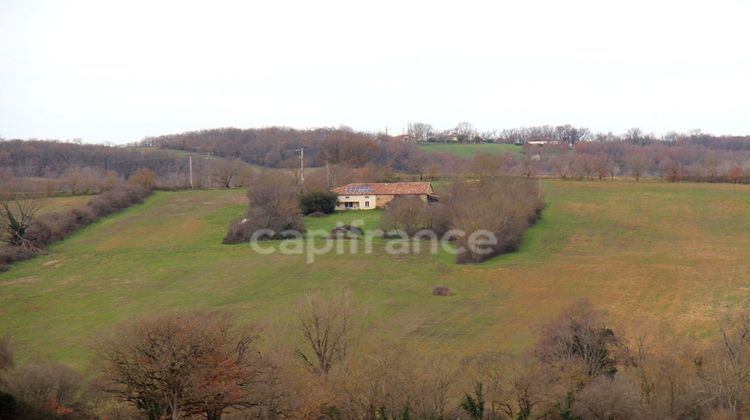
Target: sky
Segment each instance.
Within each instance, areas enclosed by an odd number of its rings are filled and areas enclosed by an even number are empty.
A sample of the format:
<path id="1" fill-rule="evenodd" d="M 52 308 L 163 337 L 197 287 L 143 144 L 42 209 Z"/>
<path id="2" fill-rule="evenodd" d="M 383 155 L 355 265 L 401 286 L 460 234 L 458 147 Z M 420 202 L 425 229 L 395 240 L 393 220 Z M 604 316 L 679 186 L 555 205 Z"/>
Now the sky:
<path id="1" fill-rule="evenodd" d="M 148 136 L 219 127 L 257 127 L 279 125 L 301 128 L 347 125 L 359 130 L 401 133 L 410 121 L 428 122 L 438 129 L 448 129 L 465 120 L 481 131 L 525 126 L 571 124 L 603 132 L 621 133 L 634 126 L 658 134 L 696 129 L 717 134 L 750 134 L 750 0 L 676 1 L 543 0 L 486 1 L 285 1 L 0 0 L 0 137 L 78 139 L 88 142 L 130 143 Z"/>

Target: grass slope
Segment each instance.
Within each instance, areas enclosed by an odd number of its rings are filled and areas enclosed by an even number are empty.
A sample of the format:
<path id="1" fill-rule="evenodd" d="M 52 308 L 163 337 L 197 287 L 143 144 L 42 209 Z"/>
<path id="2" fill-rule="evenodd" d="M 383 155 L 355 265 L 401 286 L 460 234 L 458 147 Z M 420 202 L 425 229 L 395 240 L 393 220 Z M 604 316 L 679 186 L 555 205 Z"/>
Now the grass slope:
<path id="1" fill-rule="evenodd" d="M 415 347 L 428 352 L 475 352 L 500 349 L 519 350 L 533 342 L 533 327 L 575 300 L 586 296 L 607 312 L 617 328 L 653 326 L 663 319 L 681 325 L 690 336 L 701 338 L 714 329 L 721 311 L 746 306 L 750 291 L 750 187 L 730 185 L 607 182 L 570 182 L 545 180 L 548 207 L 541 222 L 528 231 L 521 251 L 475 266 L 455 266 L 447 256 L 414 255 L 388 256 L 377 242 L 373 254 L 319 256 L 312 265 L 305 263 L 305 255 L 258 255 L 247 245 L 226 246 L 220 243 L 229 221 L 244 211 L 245 199 L 242 191 L 157 192 L 147 202 L 96 223 L 53 247 L 49 255 L 27 261 L 0 275 L 0 334 L 12 335 L 22 359 L 50 357 L 84 368 L 92 339 L 118 321 L 174 309 L 217 308 L 235 311 L 246 320 L 273 320 L 285 326 L 292 322 L 297 302 L 308 290 L 350 288 L 359 302 L 368 307 L 375 334 L 385 339 L 408 340 Z M 309 229 L 328 229 L 338 223 L 361 219 L 367 229 L 377 226 L 378 212 L 353 212 L 307 221 Z M 434 285 L 446 285 L 457 293 L 449 298 L 430 295 Z M 289 340 L 289 330 L 270 329 L 284 340 Z"/>
<path id="2" fill-rule="evenodd" d="M 462 157 L 472 157 L 477 154 L 502 154 L 509 152 L 520 154 L 523 152 L 522 146 L 510 144 L 483 143 L 479 144 L 427 143 L 420 143 L 416 145 L 420 150 L 431 153 L 450 153 Z"/>

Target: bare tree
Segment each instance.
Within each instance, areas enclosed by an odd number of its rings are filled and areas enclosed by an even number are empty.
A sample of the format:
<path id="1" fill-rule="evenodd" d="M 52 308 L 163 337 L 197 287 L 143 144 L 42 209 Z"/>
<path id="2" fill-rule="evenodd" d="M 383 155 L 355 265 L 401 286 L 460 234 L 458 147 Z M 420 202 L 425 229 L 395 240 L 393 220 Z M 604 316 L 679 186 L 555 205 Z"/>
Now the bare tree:
<path id="1" fill-rule="evenodd" d="M 706 383 L 706 390 L 707 398 L 713 406 L 736 414 L 745 413 L 746 397 L 750 389 L 750 316 L 743 314 L 725 318 L 720 324 L 720 340 L 713 350 L 706 353 L 705 358 L 701 361 L 699 375 Z"/>
<path id="2" fill-rule="evenodd" d="M 612 330 L 606 327 L 600 313 L 594 310 L 590 302 L 586 300 L 581 300 L 570 306 L 555 320 L 545 325 L 542 329 L 541 336 L 536 348 L 537 355 L 541 362 L 553 366 L 568 362 L 581 363 L 583 376 L 594 377 L 602 375 L 613 376 L 617 371 L 617 361 L 614 356 L 616 347 L 620 346 L 620 342 Z"/>
<path id="3" fill-rule="evenodd" d="M 300 324 L 299 328 L 302 335 L 306 348 L 296 350 L 296 354 L 310 371 L 319 375 L 326 375 L 336 363 L 345 359 L 353 337 L 353 311 L 350 293 L 346 292 L 341 292 L 329 298 L 325 298 L 319 293 L 309 295 L 300 303 L 299 320 Z"/>
<path id="4" fill-rule="evenodd" d="M 591 133 L 589 129 L 584 127 L 578 128 L 568 124 L 564 125 L 555 127 L 555 131 L 556 137 L 560 142 L 565 143 L 572 145 L 577 143 L 582 140 L 585 140 L 591 137 Z"/>
<path id="5" fill-rule="evenodd" d="M 76 195 L 80 193 L 84 182 L 84 175 L 82 172 L 80 167 L 72 167 L 65 171 L 63 176 L 65 184 L 68 188 L 71 195 Z"/>
<path id="6" fill-rule="evenodd" d="M 629 381 L 621 376 L 611 378 L 599 376 L 585 387 L 578 394 L 572 410 L 582 418 L 609 419 L 644 418 L 644 410 L 635 391 L 636 387 Z"/>
<path id="7" fill-rule="evenodd" d="M 485 395 L 489 403 L 489 418 L 498 418 L 501 414 L 510 419 L 526 419 L 533 418 L 533 411 L 543 400 L 542 388 L 545 384 L 544 377 L 540 364 L 526 355 L 513 355 L 497 353 L 487 353 L 468 360 L 468 364 L 462 368 L 462 372 L 469 372 L 475 383 L 478 382 L 483 384 Z"/>
<path id="8" fill-rule="evenodd" d="M 676 334 L 669 328 L 662 325 L 651 334 L 646 334 L 647 327 L 643 328 L 632 349 L 622 371 L 618 376 L 623 375 L 632 382 L 645 411 L 640 417 L 649 418 L 697 418 L 701 405 L 705 403 L 701 381 L 695 373 L 695 364 L 697 351 L 692 341 L 681 334 Z"/>
<path id="9" fill-rule="evenodd" d="M 643 130 L 637 127 L 632 128 L 627 130 L 624 136 L 625 139 L 632 144 L 637 144 L 635 145 L 641 144 L 642 140 L 643 140 L 644 136 Z"/>
<path id="10" fill-rule="evenodd" d="M 431 124 L 416 122 L 409 122 L 407 128 L 407 132 L 410 140 L 414 142 L 421 142 L 429 140 L 434 134 L 434 129 Z"/>
<path id="11" fill-rule="evenodd" d="M 735 164 L 730 168 L 727 176 L 730 182 L 735 183 L 740 183 L 746 178 L 746 174 L 741 165 Z"/>
<path id="12" fill-rule="evenodd" d="M 8 383 L 8 392 L 24 405 L 20 409 L 19 418 L 55 418 L 59 415 L 70 414 L 74 416 L 81 413 L 83 409 L 82 390 L 84 383 L 82 378 L 72 369 L 65 365 L 49 362 L 25 365 L 12 371 Z"/>
<path id="13" fill-rule="evenodd" d="M 624 157 L 626 165 L 628 166 L 630 173 L 638 182 L 648 168 L 650 159 L 645 152 L 638 148 L 636 149 L 630 149 L 628 153 Z"/>
<path id="14" fill-rule="evenodd" d="M 289 170 L 294 179 L 297 184 L 301 183 L 302 175 L 302 169 L 299 158 L 291 157 L 286 159 L 281 162 L 281 166 L 285 169 Z"/>
<path id="15" fill-rule="evenodd" d="M 261 370 L 261 359 L 253 347 L 258 334 L 249 330 L 235 331 L 230 317 L 220 314 L 185 313 L 181 314 L 169 314 L 142 320 L 125 326 L 112 337 L 103 341 L 97 349 L 98 365 L 103 376 L 103 388 L 120 400 L 134 405 L 152 419 L 166 418 L 179 419 L 195 415 L 203 415 L 210 420 L 217 420 L 229 408 L 249 407 L 257 404 L 252 388 Z"/>
<path id="16" fill-rule="evenodd" d="M 0 205 L 0 239 L 9 245 L 33 249 L 37 248 L 27 239 L 27 233 L 33 222 L 36 216 L 43 206 L 41 200 L 27 198 L 1 202 Z"/>
<path id="17" fill-rule="evenodd" d="M 242 176 L 244 164 L 240 161 L 236 159 L 232 160 L 217 159 L 212 162 L 212 167 L 211 171 L 214 181 L 224 188 L 230 188 L 235 184 L 235 180 Z"/>
<path id="18" fill-rule="evenodd" d="M 563 179 L 567 179 L 571 176 L 572 172 L 573 159 L 570 153 L 563 153 L 559 155 L 550 159 L 550 166 L 554 171 L 556 175 Z"/>
<path id="19" fill-rule="evenodd" d="M 467 122 L 459 122 L 454 130 L 459 142 L 465 142 L 472 141 L 476 134 L 476 130 L 471 123 Z"/>
<path id="20" fill-rule="evenodd" d="M 610 176 L 614 176 L 614 166 L 612 160 L 604 153 L 593 156 L 592 161 L 593 169 L 597 177 L 600 181 Z"/>
<path id="21" fill-rule="evenodd" d="M 427 357 L 412 350 L 402 343 L 382 341 L 367 346 L 371 350 L 365 354 L 353 354 L 346 363 L 346 370 L 333 372 L 321 382 L 330 387 L 335 397 L 335 405 L 342 411 L 339 418 L 388 419 L 432 419 L 451 418 L 446 411 L 449 403 L 450 388 L 458 375 L 452 359 Z"/>
<path id="22" fill-rule="evenodd" d="M 676 161 L 669 157 L 667 157 L 659 163 L 660 170 L 661 168 L 663 178 L 667 181 L 672 182 L 681 182 L 684 177 L 684 173 L 683 168 L 681 162 Z"/>

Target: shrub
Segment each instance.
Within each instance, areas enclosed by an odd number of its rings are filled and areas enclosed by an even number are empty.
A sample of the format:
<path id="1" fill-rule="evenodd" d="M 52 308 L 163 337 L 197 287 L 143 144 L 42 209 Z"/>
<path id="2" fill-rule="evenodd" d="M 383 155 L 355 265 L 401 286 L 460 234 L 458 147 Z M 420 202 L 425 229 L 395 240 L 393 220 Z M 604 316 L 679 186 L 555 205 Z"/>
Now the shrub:
<path id="1" fill-rule="evenodd" d="M 76 229 L 80 226 L 76 221 L 77 219 L 72 211 L 63 211 L 59 212 L 45 214 L 37 218 L 29 234 L 33 243 L 40 247 L 46 247 L 56 241 L 64 239 L 67 235 Z"/>
<path id="2" fill-rule="evenodd" d="M 87 206 L 77 207 L 70 210 L 71 214 L 73 215 L 75 224 L 81 226 L 85 226 L 94 222 L 97 218 L 94 211 L 90 206 L 86 205 Z"/>
<path id="3" fill-rule="evenodd" d="M 380 227 L 385 231 L 401 230 L 412 236 L 422 230 L 429 230 L 440 236 L 453 229 L 465 232 L 465 236 L 456 238 L 456 245 L 461 251 L 456 258 L 458 263 L 480 262 L 502 253 L 515 251 L 520 245 L 524 231 L 540 219 L 544 204 L 542 197 L 541 185 L 537 179 L 498 177 L 485 177 L 479 181 L 465 182 L 457 182 L 445 193 L 441 196 L 440 202 L 428 204 L 415 197 L 404 197 L 393 200 L 384 213 Z M 481 230 L 490 231 L 497 239 L 497 243 L 479 250 L 470 248 L 468 243 L 470 234 Z"/>
<path id="4" fill-rule="evenodd" d="M 429 205 L 418 198 L 417 197 L 399 197 L 390 202 L 381 221 L 381 227 L 385 232 L 401 230 L 412 236 L 420 230 L 429 227 L 428 209 Z"/>
<path id="5" fill-rule="evenodd" d="M 525 230 L 539 219 L 544 205 L 540 184 L 538 180 L 520 178 L 496 177 L 469 184 L 464 183 L 455 185 L 442 202 L 448 209 L 450 216 L 450 228 L 465 231 L 466 235 L 456 239 L 456 245 L 461 251 L 456 258 L 458 263 L 481 262 L 499 254 L 516 251 L 520 245 Z M 482 250 L 472 249 L 468 246 L 469 235 L 479 230 L 485 230 L 493 233 L 497 240 L 496 244 L 486 246 Z"/>
<path id="6" fill-rule="evenodd" d="M 73 417 L 77 414 L 82 414 L 83 404 L 82 398 L 84 381 L 75 371 L 65 365 L 49 362 L 26 365 L 13 371 L 9 378 L 8 391 L 14 398 L 18 405 L 16 409 L 18 418 L 48 418 L 68 414 Z"/>
<path id="7" fill-rule="evenodd" d="M 137 186 L 146 190 L 151 190 L 154 188 L 156 180 L 156 176 L 155 172 L 149 169 L 145 168 L 140 168 L 128 177 L 128 185 L 133 186 Z"/>
<path id="8" fill-rule="evenodd" d="M 320 213 L 329 214 L 334 212 L 338 199 L 335 193 L 328 191 L 310 191 L 312 192 L 303 193 L 300 197 L 300 206 L 303 214 L 308 215 L 314 213 Z"/>
<path id="9" fill-rule="evenodd" d="M 338 226 L 331 230 L 330 238 L 343 239 L 355 239 L 364 235 L 364 231 L 360 227 L 349 225 L 341 225 L 343 226 Z"/>
<path id="10" fill-rule="evenodd" d="M 436 296 L 450 296 L 453 294 L 449 288 L 444 286 L 437 286 L 433 288 L 432 294 Z"/>
<path id="11" fill-rule="evenodd" d="M 253 185 L 248 192 L 248 211 L 244 218 L 234 221 L 230 226 L 228 232 L 223 241 L 226 244 L 232 244 L 251 241 L 255 233 L 261 230 L 271 230 L 272 234 L 265 234 L 254 239 L 280 239 L 295 236 L 304 232 L 304 223 L 299 204 L 299 188 L 292 180 L 275 175 L 265 174 L 255 179 Z"/>
<path id="12" fill-rule="evenodd" d="M 30 249 L 12 246 L 0 247 L 0 272 L 7 271 L 13 263 L 23 261 L 34 257 L 38 253 Z"/>
<path id="13" fill-rule="evenodd" d="M 612 330 L 605 325 L 602 314 L 594 309 L 588 300 L 583 299 L 576 302 L 565 310 L 559 317 L 543 325 L 540 332 L 540 337 L 536 345 L 535 352 L 540 362 L 549 366 L 559 367 L 564 364 L 574 362 L 578 363 L 584 368 L 580 371 L 586 376 L 592 378 L 602 375 L 612 378 L 617 372 L 616 350 L 622 345 L 621 341 Z"/>
<path id="14" fill-rule="evenodd" d="M 234 244 L 246 242 L 253 240 L 265 240 L 294 238 L 295 236 L 304 232 L 304 224 L 301 214 L 291 215 L 284 215 L 274 214 L 267 209 L 263 208 L 249 210 L 247 217 L 235 221 L 230 225 L 229 230 L 223 241 L 224 244 Z M 267 230 L 274 233 L 257 235 L 253 238 L 254 234 L 262 230 Z"/>

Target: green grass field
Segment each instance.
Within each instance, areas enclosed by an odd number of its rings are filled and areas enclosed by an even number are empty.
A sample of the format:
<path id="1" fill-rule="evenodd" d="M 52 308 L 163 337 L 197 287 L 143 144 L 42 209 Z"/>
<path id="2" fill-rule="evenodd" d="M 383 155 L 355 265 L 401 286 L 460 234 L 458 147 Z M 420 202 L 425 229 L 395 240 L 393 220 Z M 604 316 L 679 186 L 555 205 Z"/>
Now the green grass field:
<path id="1" fill-rule="evenodd" d="M 629 182 L 568 182 L 552 180 L 544 182 L 548 205 L 541 222 L 527 232 L 521 251 L 475 266 L 456 266 L 447 255 L 388 255 L 377 240 L 372 254 L 325 254 L 308 265 L 305 255 L 258 255 L 247 245 L 221 245 L 229 221 L 243 213 L 246 201 L 242 190 L 159 192 L 142 204 L 102 220 L 54 246 L 49 254 L 20 264 L 0 275 L 0 335 L 11 335 L 21 361 L 37 358 L 53 358 L 85 370 L 91 342 L 117 322 L 169 310 L 197 308 L 230 310 L 239 314 L 244 321 L 262 321 L 275 326 L 266 330 L 283 340 L 289 340 L 296 304 L 308 291 L 350 289 L 361 306 L 367 307 L 373 335 L 388 340 L 404 340 L 421 351 L 470 353 L 492 350 L 519 350 L 533 343 L 534 327 L 574 301 L 585 296 L 606 312 L 614 327 L 626 331 L 656 326 L 661 321 L 671 322 L 677 329 L 699 340 L 715 330 L 718 317 L 726 310 L 747 306 L 750 292 L 750 187 L 739 185 L 641 183 Z M 367 230 L 377 226 L 380 213 L 362 211 L 306 220 L 309 229 L 331 229 L 337 222 L 348 223 L 360 218 Z M 430 293 L 435 285 L 449 286 L 456 295 L 437 298 Z"/>
<path id="2" fill-rule="evenodd" d="M 420 143 L 416 146 L 423 151 L 433 153 L 439 152 L 446 153 L 450 153 L 462 157 L 472 157 L 477 154 L 502 154 L 508 152 L 519 154 L 523 152 L 522 146 L 510 144 L 498 144 L 492 143 L 470 144 L 433 143 Z"/>

